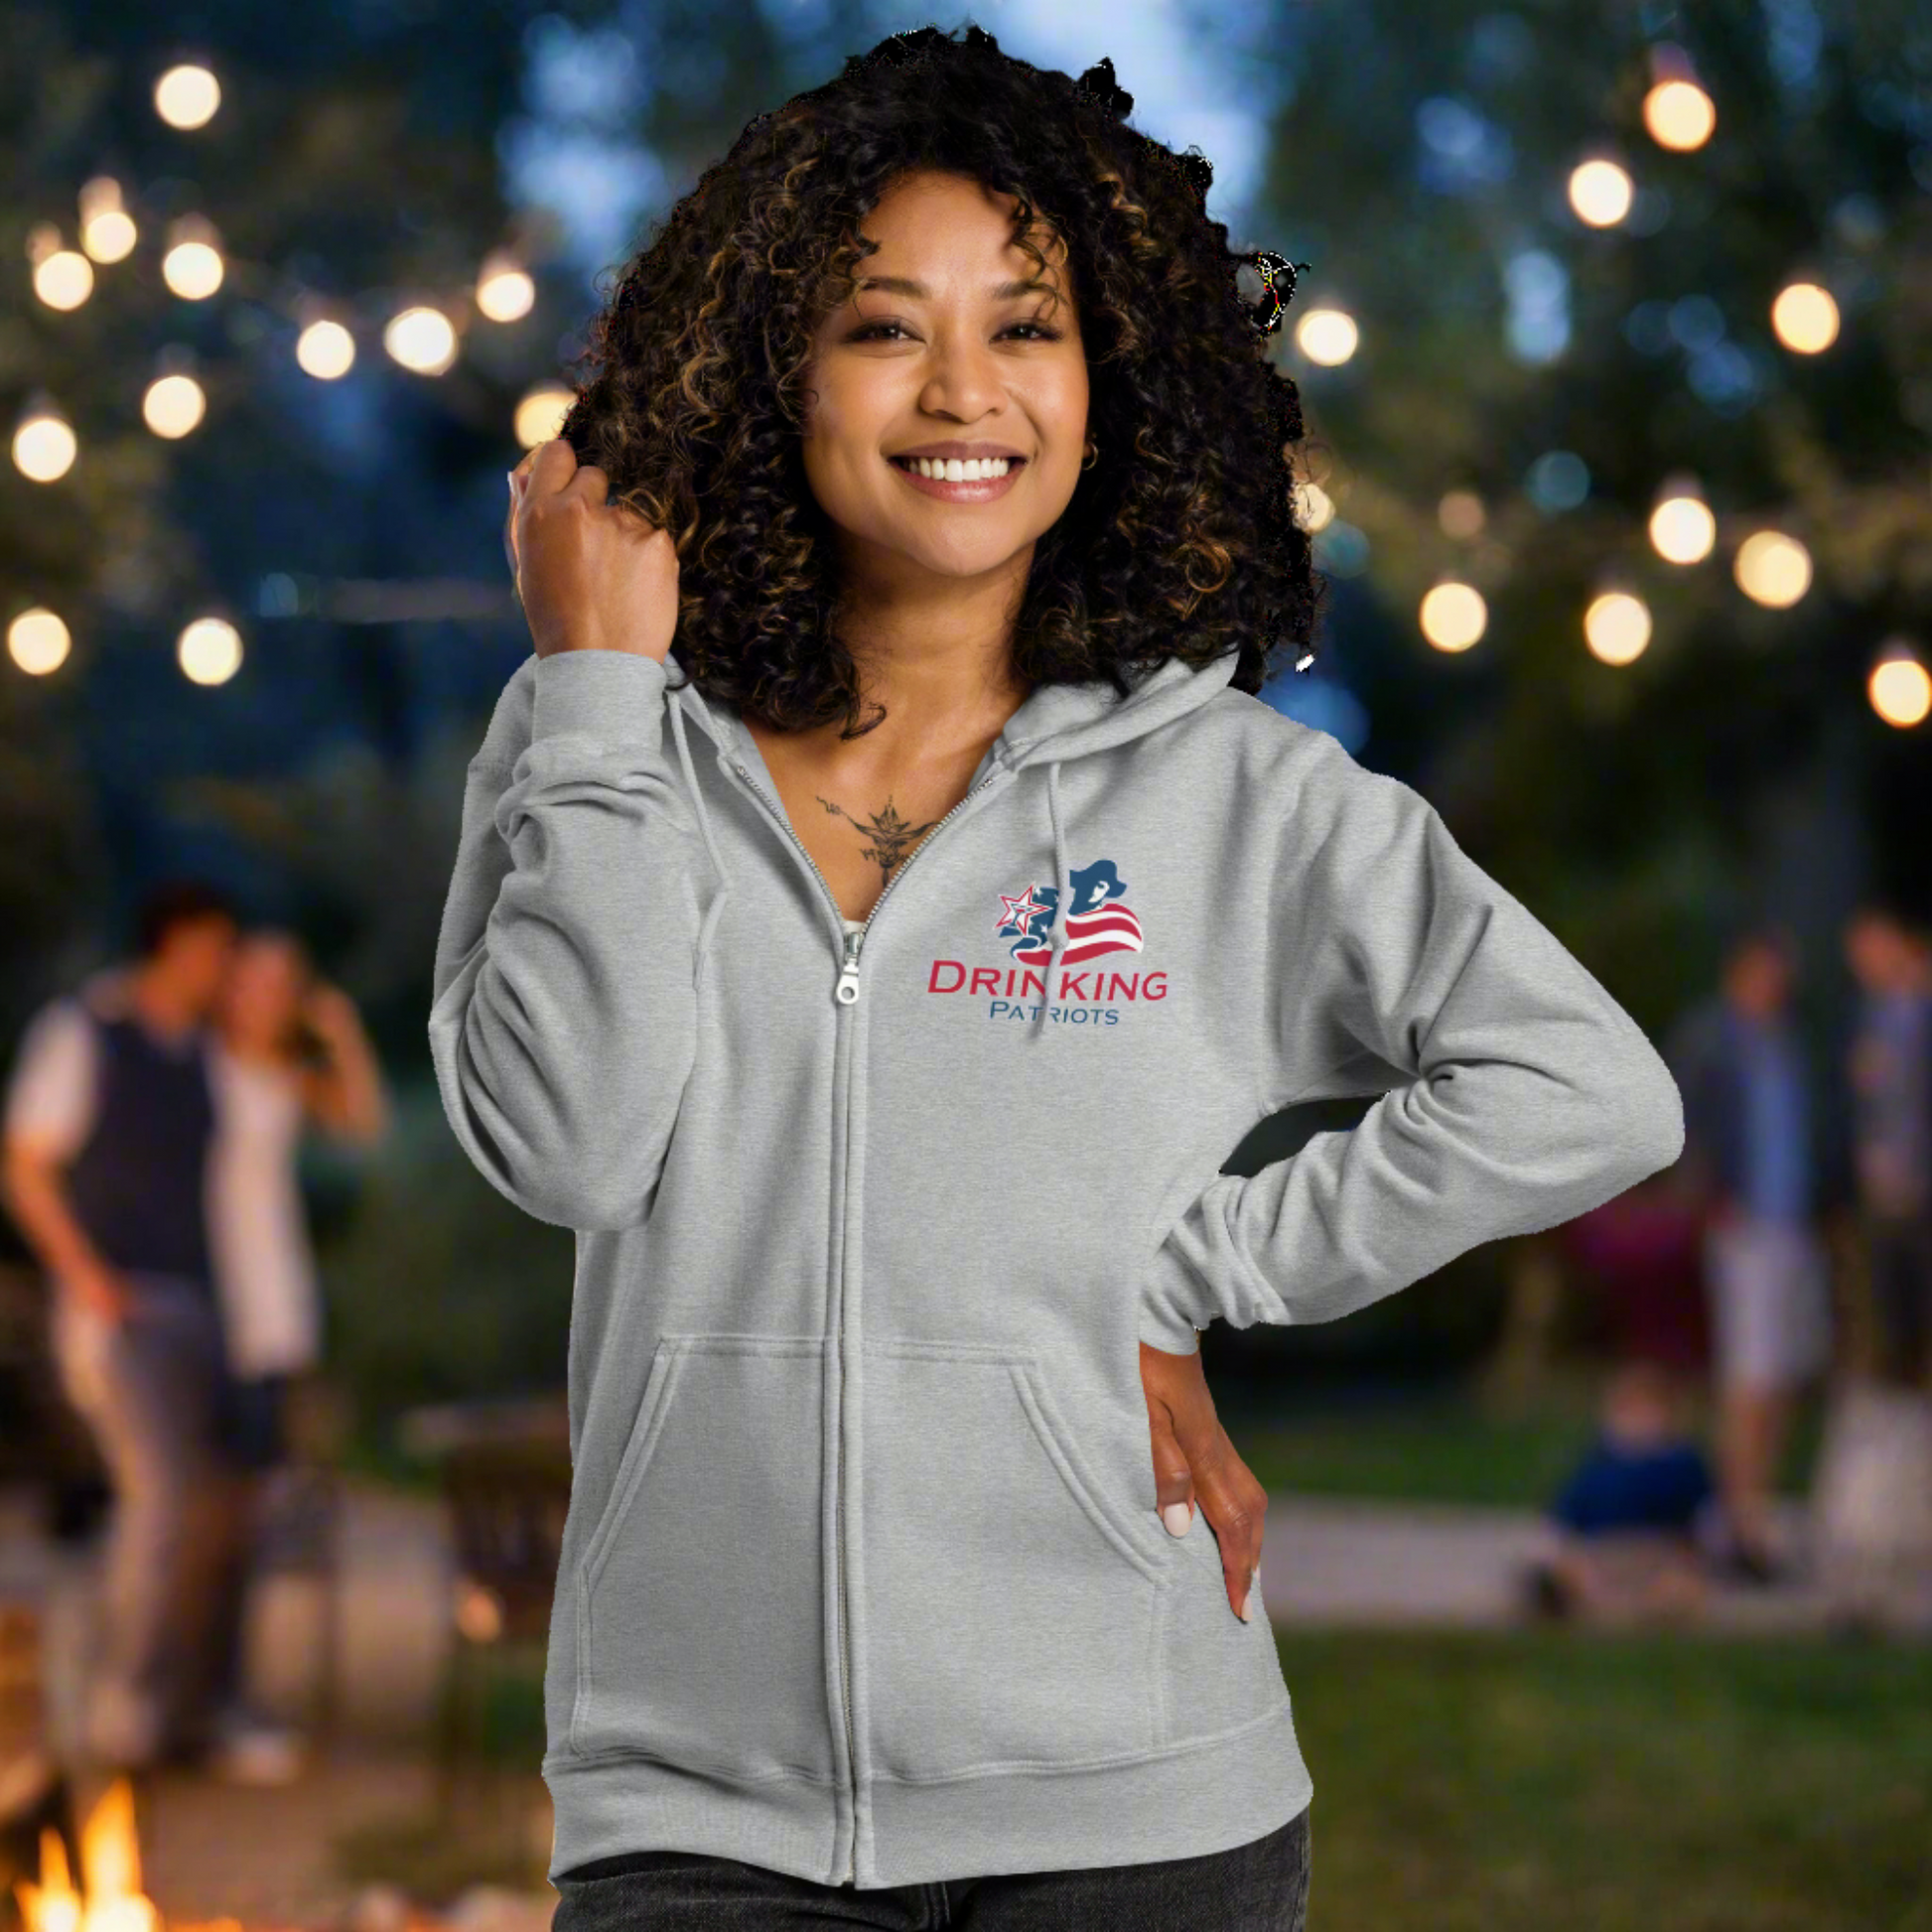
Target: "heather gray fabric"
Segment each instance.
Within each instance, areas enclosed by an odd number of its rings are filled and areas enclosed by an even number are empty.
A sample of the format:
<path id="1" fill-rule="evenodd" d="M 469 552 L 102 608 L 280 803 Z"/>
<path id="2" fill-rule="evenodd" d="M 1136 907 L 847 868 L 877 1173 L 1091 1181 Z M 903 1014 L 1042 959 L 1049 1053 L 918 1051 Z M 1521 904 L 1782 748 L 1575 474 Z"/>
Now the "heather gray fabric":
<path id="1" fill-rule="evenodd" d="M 445 1110 L 470 1159 L 510 1201 L 577 1234 L 568 1379 L 575 1475 L 550 1634 L 545 1774 L 556 1803 L 552 1873 L 634 1850 L 687 1850 L 865 1888 L 1197 1856 L 1253 1842 L 1312 1797 L 1267 1616 L 1235 1618 L 1206 1521 L 1172 1539 L 1158 1522 L 1139 1345 L 1191 1351 L 1199 1325 L 1329 1320 L 1396 1291 L 1479 1242 L 1568 1220 L 1675 1160 L 1683 1137 L 1678 1089 L 1639 1028 L 1538 921 L 1461 852 L 1425 798 L 1230 684 L 1231 657 L 1199 672 L 1171 660 L 1119 699 L 1106 683 L 1035 691 L 985 756 L 966 796 L 894 875 L 862 933 L 850 936 L 743 723 L 643 655 L 592 650 L 526 661 L 509 680 L 468 778 L 460 848 L 440 934 L 429 1035 Z M 1380 1094 L 1352 1131 L 1325 1133 L 1250 1179 L 1218 1172 L 1254 1123 L 1298 1100 Z"/>

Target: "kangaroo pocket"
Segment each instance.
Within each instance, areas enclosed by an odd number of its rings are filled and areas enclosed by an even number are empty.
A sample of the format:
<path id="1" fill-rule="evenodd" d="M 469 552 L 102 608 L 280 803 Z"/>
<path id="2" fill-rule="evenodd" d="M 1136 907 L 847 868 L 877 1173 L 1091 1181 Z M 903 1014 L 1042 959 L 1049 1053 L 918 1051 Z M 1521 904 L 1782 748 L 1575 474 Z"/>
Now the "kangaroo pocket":
<path id="1" fill-rule="evenodd" d="M 1162 1600 L 1171 1567 L 1150 1530 L 1099 1485 L 1038 1362 L 1027 1352 L 949 1343 L 870 1344 L 864 1360 L 864 1608 L 870 1688 L 870 1731 L 879 1772 L 908 1778 L 947 1776 L 1015 1762 L 1066 1763 L 1146 1750 L 1159 1740 Z"/>
<path id="2" fill-rule="evenodd" d="M 661 1337 L 609 1502 L 583 1553 L 576 1575 L 579 1674 L 570 1737 L 577 1751 L 634 1750 L 751 1775 L 831 1775 L 821 1586 L 821 1344 L 812 1338 L 699 1334 Z"/>

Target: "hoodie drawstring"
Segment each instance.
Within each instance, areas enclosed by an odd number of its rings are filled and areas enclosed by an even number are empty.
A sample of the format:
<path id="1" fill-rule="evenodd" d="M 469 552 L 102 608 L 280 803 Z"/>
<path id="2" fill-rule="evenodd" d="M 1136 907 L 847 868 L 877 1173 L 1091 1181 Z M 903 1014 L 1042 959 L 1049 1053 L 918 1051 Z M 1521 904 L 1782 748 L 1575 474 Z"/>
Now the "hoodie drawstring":
<path id="1" fill-rule="evenodd" d="M 730 882 L 722 862 L 689 749 L 682 707 L 672 699 L 668 705 L 673 734 L 703 841 L 720 884 L 720 891 L 705 913 L 697 941 L 693 985 L 701 984 L 713 929 L 730 893 Z"/>
<path id="2" fill-rule="evenodd" d="M 1051 926 L 1051 939 L 1042 1000 L 1035 1022 L 1035 1037 L 1042 1036 L 1050 1003 L 1055 970 L 1066 940 L 1066 919 L 1070 903 L 1071 882 L 1058 798 L 1059 759 L 1053 759 L 1047 766 L 1047 803 L 1052 835 L 1056 889 L 1056 900 Z"/>

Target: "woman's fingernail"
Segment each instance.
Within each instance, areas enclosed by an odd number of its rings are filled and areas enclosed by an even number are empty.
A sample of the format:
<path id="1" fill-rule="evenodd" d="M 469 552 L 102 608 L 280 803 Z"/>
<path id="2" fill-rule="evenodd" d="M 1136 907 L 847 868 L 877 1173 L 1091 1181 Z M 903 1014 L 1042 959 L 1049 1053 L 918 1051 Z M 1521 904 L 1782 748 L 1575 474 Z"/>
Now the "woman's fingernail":
<path id="1" fill-rule="evenodd" d="M 1175 1502 L 1164 1506 L 1160 1512 L 1165 1526 L 1169 1533 L 1176 1537 L 1184 1536 L 1191 1523 L 1191 1506 L 1184 1502 Z"/>
<path id="2" fill-rule="evenodd" d="M 1244 1622 L 1252 1622 L 1253 1596 L 1259 1583 L 1259 1571 L 1258 1566 L 1251 1570 L 1248 1590 L 1244 1595 L 1243 1602 L 1238 1614 Z"/>

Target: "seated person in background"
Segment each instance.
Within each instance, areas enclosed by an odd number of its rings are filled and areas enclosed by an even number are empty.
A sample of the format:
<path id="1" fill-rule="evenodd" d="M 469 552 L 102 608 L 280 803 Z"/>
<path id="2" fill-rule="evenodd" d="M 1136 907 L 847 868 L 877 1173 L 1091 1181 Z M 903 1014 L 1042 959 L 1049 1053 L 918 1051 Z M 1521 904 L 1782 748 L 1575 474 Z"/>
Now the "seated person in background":
<path id="1" fill-rule="evenodd" d="M 1560 1617 L 1579 1611 L 1616 1615 L 1696 1611 L 1704 1597 L 1700 1538 L 1715 1505 L 1713 1481 L 1702 1449 L 1680 1425 L 1680 1381 L 1664 1364 L 1640 1358 L 1624 1361 L 1605 1380 L 1598 1435 L 1547 1512 L 1555 1548 L 1548 1558 L 1531 1565 L 1525 1580 L 1530 1608 L 1537 1614 Z"/>

